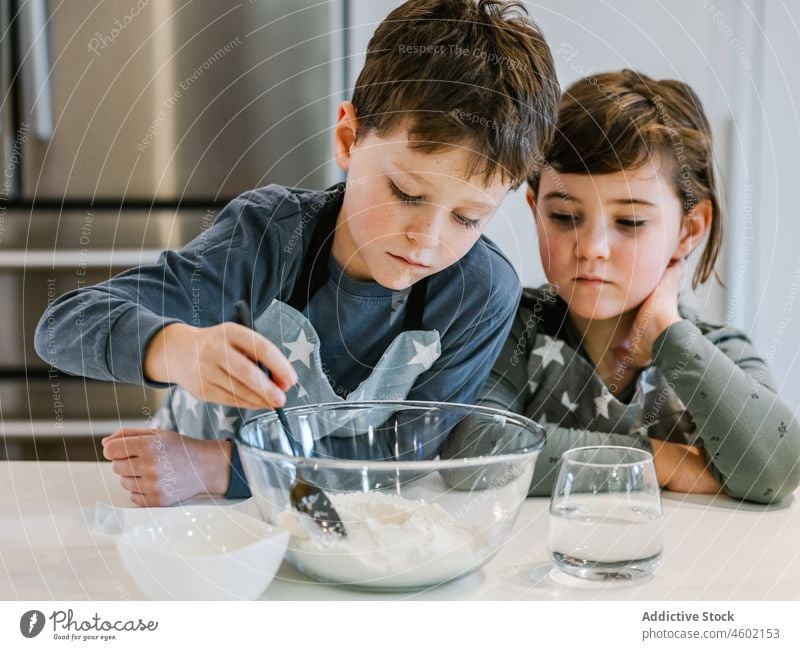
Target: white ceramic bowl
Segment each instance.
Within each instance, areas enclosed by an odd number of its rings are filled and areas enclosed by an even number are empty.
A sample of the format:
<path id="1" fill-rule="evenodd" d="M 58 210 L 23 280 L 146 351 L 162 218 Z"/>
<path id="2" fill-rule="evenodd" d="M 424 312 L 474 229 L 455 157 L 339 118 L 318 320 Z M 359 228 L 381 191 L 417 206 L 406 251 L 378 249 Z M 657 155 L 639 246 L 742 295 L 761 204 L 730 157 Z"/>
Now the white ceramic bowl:
<path id="1" fill-rule="evenodd" d="M 156 600 L 221 600 L 254 599 L 261 595 L 270 584 L 283 558 L 288 540 L 288 534 L 256 518 L 230 509 L 205 506 L 187 506 L 156 513 L 150 521 L 127 528 L 117 536 L 116 544 L 125 568 L 139 588 L 150 598 Z"/>

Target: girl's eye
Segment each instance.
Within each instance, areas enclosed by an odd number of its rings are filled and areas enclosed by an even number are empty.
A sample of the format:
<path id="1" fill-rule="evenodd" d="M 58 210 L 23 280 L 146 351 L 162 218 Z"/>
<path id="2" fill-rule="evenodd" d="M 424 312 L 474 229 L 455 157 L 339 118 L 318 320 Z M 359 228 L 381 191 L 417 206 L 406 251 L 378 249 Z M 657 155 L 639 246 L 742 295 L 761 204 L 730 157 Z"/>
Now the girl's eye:
<path id="1" fill-rule="evenodd" d="M 389 185 L 390 189 L 394 196 L 404 203 L 411 204 L 418 203 L 422 197 L 409 195 L 403 192 L 396 186 L 394 182 L 390 180 Z"/>
<path id="2" fill-rule="evenodd" d="M 458 224 L 464 227 L 469 229 L 476 228 L 480 225 L 480 219 L 471 219 L 460 214 L 454 212 L 453 214 L 454 218 Z"/>
<path id="3" fill-rule="evenodd" d="M 646 221 L 640 220 L 619 220 L 618 223 L 625 228 L 632 230 L 636 230 L 642 228 L 646 223 Z"/>

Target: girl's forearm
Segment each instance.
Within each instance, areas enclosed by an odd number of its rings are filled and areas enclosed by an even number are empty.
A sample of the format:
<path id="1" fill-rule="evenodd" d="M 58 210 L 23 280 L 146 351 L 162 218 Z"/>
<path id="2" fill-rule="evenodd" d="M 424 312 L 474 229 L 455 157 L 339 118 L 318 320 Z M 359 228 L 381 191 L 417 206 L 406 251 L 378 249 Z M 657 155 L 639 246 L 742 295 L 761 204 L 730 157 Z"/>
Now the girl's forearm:
<path id="1" fill-rule="evenodd" d="M 781 499 L 794 491 L 800 483 L 800 425 L 790 409 L 774 391 L 765 362 L 759 358 L 743 335 L 736 336 L 736 332 L 723 330 L 716 335 L 716 344 L 710 340 L 690 321 L 682 321 L 667 329 L 657 342 L 655 363 L 683 402 L 695 423 L 707 458 L 713 465 L 713 472 L 724 484 L 726 493 L 734 497 L 765 503 Z"/>
<path id="2" fill-rule="evenodd" d="M 653 450 L 654 462 L 659 485 L 673 491 L 688 493 L 719 493 L 723 487 L 710 470 L 702 449 L 688 445 L 652 439 L 651 442 Z"/>

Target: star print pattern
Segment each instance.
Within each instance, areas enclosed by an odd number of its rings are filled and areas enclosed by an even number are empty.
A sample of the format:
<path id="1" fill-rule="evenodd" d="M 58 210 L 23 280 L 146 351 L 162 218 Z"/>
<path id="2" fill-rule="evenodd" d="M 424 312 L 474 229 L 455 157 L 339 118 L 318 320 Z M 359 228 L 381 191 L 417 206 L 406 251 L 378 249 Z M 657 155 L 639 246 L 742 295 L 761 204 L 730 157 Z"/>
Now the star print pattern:
<path id="1" fill-rule="evenodd" d="M 344 401 L 343 393 L 335 391 L 336 385 L 330 382 L 320 357 L 318 346 L 319 338 L 312 325 L 303 315 L 278 301 L 274 301 L 267 311 L 255 320 L 255 327 L 262 335 L 269 336 L 269 332 L 281 332 L 283 336 L 283 347 L 298 376 L 296 385 L 287 392 L 288 405 Z M 432 368 L 441 355 L 441 341 L 437 331 L 404 331 L 393 340 L 370 375 L 347 397 L 347 401 L 405 399 L 420 374 Z M 224 439 L 232 436 L 244 420 L 270 411 L 268 409 L 246 410 L 200 401 L 181 387 L 172 387 L 166 399 L 162 419 L 168 429 L 203 439 Z M 347 425 L 352 416 L 346 416 L 338 423 L 331 422 L 329 427 L 320 426 L 313 434 L 318 437 L 329 435 L 354 435 L 370 424 L 377 426 L 382 422 L 371 423 L 362 416 L 358 427 Z"/>
<path id="2" fill-rule="evenodd" d="M 426 346 L 414 340 L 413 343 L 416 353 L 408 363 L 407 365 L 420 364 L 427 370 L 432 366 L 435 360 L 440 355 L 437 349 L 440 343 L 436 341 Z"/>
<path id="3" fill-rule="evenodd" d="M 216 424 L 218 432 L 234 433 L 234 423 L 240 418 L 237 416 L 233 416 L 229 415 L 227 410 L 224 406 L 220 405 L 215 409 Z"/>
<path id="4" fill-rule="evenodd" d="M 629 390 L 630 397 L 627 402 L 622 402 L 597 373 L 593 364 L 569 346 L 566 341 L 555 339 L 545 334 L 536 334 L 529 344 L 530 355 L 526 364 L 526 410 L 537 414 L 537 422 L 568 428 L 653 437 L 691 445 L 697 434 L 695 424 L 688 415 L 684 415 L 685 407 L 668 385 L 665 378 L 653 368 L 646 369 Z M 653 417 L 645 417 L 652 410 Z M 654 403 L 657 397 L 661 404 Z"/>
<path id="5" fill-rule="evenodd" d="M 174 391 L 172 402 L 173 408 L 178 410 L 182 409 L 185 402 L 185 398 L 186 390 L 180 387 L 176 387 Z"/>
<path id="6" fill-rule="evenodd" d="M 300 329 L 297 339 L 291 342 L 284 342 L 284 346 L 290 353 L 288 359 L 290 363 L 299 361 L 310 369 L 311 367 L 311 356 L 315 348 L 314 344 L 308 340 L 304 329 Z"/>
<path id="7" fill-rule="evenodd" d="M 595 411 L 595 416 L 609 419 L 609 403 L 614 399 L 613 396 L 607 388 L 603 386 L 601 395 L 595 398 L 594 397 Z"/>
<path id="8" fill-rule="evenodd" d="M 555 340 L 548 336 L 544 336 L 545 343 L 532 351 L 532 354 L 542 357 L 541 365 L 545 370 L 552 361 L 563 366 L 565 362 L 561 351 L 566 342 L 559 340 Z"/>
<path id="9" fill-rule="evenodd" d="M 153 416 L 149 425 L 159 430 L 163 430 L 170 431 L 175 430 L 176 427 L 172 419 L 170 408 L 164 405 L 162 405 Z"/>
<path id="10" fill-rule="evenodd" d="M 189 391 L 183 390 L 184 396 L 184 407 L 189 411 L 196 415 L 197 415 L 197 409 L 201 403 L 201 401 L 194 397 Z"/>

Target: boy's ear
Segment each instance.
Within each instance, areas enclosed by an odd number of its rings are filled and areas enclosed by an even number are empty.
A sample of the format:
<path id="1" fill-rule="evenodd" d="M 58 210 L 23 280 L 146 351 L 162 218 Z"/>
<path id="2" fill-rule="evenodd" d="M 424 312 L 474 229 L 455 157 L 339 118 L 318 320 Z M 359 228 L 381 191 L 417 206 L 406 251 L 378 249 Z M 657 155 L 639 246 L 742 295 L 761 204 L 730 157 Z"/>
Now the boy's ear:
<path id="1" fill-rule="evenodd" d="M 702 240 L 710 228 L 713 213 L 711 200 L 705 200 L 698 203 L 689 214 L 683 217 L 679 243 L 674 258 L 679 259 L 686 259 Z"/>
<path id="2" fill-rule="evenodd" d="M 534 218 L 538 217 L 537 216 L 536 200 L 536 196 L 532 188 L 529 185 L 526 190 L 526 200 L 533 214 Z"/>
<path id="3" fill-rule="evenodd" d="M 334 157 L 337 164 L 342 170 L 347 171 L 350 165 L 351 150 L 356 141 L 358 126 L 358 121 L 354 105 L 349 101 L 344 101 L 339 104 L 337 123 L 334 132 Z"/>

